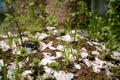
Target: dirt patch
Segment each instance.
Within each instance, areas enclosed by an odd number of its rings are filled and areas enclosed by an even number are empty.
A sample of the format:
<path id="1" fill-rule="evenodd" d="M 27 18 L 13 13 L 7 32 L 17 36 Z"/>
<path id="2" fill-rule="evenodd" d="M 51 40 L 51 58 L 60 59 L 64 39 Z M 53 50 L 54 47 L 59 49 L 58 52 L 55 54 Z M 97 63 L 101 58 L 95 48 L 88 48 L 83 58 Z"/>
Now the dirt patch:
<path id="1" fill-rule="evenodd" d="M 58 23 L 59 24 L 65 24 L 66 21 L 69 17 L 71 13 L 71 9 L 69 7 L 69 3 L 64 1 L 59 3 L 54 0 L 46 0 L 46 5 L 45 9 L 46 13 L 50 16 L 50 15 L 54 17 Z"/>

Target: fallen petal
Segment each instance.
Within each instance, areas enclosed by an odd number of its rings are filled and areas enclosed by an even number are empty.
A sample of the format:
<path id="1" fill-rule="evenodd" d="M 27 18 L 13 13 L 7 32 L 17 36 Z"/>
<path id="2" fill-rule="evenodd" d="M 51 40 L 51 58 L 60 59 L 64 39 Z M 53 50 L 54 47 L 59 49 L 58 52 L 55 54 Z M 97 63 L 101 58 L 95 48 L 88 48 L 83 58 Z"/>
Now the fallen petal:
<path id="1" fill-rule="evenodd" d="M 88 56 L 87 50 L 84 48 L 83 47 L 80 51 L 80 54 L 82 58 L 87 58 Z"/>
<path id="2" fill-rule="evenodd" d="M 52 27 L 50 26 L 45 29 L 50 30 L 54 30 L 55 28 L 56 27 Z"/>
<path id="3" fill-rule="evenodd" d="M 60 72 L 56 72 L 55 71 L 54 76 L 56 79 L 57 80 L 71 80 L 74 76 L 74 74 L 70 73 L 66 73 L 63 71 L 58 71 Z"/>
<path id="4" fill-rule="evenodd" d="M 72 42 L 73 41 L 70 35 L 68 34 L 64 35 L 66 36 L 57 37 L 56 39 L 61 40 L 68 42 Z"/>
<path id="5" fill-rule="evenodd" d="M 96 51 L 92 51 L 92 55 L 99 55 L 99 53 L 96 49 Z"/>
<path id="6" fill-rule="evenodd" d="M 4 63 L 2 59 L 0 61 L 0 68 L 2 66 L 3 68 L 4 64 Z"/>
<path id="7" fill-rule="evenodd" d="M 81 69 L 81 68 L 80 64 L 74 63 L 75 68 L 77 69 Z"/>
<path id="8" fill-rule="evenodd" d="M 60 52 L 56 52 L 56 58 L 58 58 L 62 57 L 62 53 Z"/>
<path id="9" fill-rule="evenodd" d="M 33 73 L 32 72 L 31 70 L 27 70 L 23 72 L 22 72 L 21 76 L 25 76 Z"/>
<path id="10" fill-rule="evenodd" d="M 89 59 L 83 59 L 83 62 L 88 66 L 86 67 L 91 67 L 91 63 L 87 60 Z"/>
<path id="11" fill-rule="evenodd" d="M 61 50 L 59 51 L 64 51 L 64 47 L 62 45 L 58 45 L 56 49 Z"/>

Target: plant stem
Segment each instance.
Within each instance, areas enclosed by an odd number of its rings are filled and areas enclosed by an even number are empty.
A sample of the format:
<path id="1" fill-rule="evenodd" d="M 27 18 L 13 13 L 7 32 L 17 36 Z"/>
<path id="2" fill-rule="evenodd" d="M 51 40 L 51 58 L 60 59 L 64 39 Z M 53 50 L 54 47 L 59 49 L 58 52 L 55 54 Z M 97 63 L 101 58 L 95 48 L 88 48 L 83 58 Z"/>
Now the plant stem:
<path id="1" fill-rule="evenodd" d="M 15 23 L 17 27 L 19 36 L 21 41 L 22 46 L 24 46 L 23 43 L 22 35 L 20 29 L 20 28 L 16 20 L 15 19 Z"/>
<path id="2" fill-rule="evenodd" d="M 18 30 L 18 34 L 21 41 L 22 46 L 24 46 L 23 43 L 22 35 L 20 29 L 19 24 L 18 26 L 18 22 L 15 15 L 14 16 L 15 11 L 14 8 L 15 6 L 13 4 L 11 8 L 12 10 L 11 16 L 12 15 L 14 19 L 14 21 Z M 15 2 L 15 4 L 16 4 L 16 3 Z"/>

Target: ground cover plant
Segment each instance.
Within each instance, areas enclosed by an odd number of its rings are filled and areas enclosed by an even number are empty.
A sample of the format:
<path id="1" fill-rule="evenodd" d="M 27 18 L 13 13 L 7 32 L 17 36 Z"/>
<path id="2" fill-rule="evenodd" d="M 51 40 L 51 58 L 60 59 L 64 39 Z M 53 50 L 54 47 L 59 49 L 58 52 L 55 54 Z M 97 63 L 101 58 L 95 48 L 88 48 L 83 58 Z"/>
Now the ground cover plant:
<path id="1" fill-rule="evenodd" d="M 50 12 L 46 10 L 46 5 L 47 0 L 25 0 L 22 2 L 19 0 L 14 1 L 8 0 L 4 0 L 10 10 L 6 15 L 5 13 L 3 18 L 0 18 L 0 26 L 1 30 L 0 35 L 0 80 L 119 80 L 120 78 L 120 35 L 119 30 L 120 22 L 118 9 L 116 5 L 119 5 L 119 0 L 108 0 L 108 11 L 104 16 L 100 16 L 96 14 L 92 14 L 88 9 L 87 5 L 84 1 L 74 0 L 53 0 L 52 4 L 51 9 L 54 4 L 54 10 Z M 56 14 L 63 14 L 58 12 L 59 4 L 68 4 L 67 9 L 70 9 L 70 13 L 66 10 L 66 14 L 71 14 L 65 19 L 62 24 L 57 21 Z M 51 15 L 47 13 L 53 13 Z"/>

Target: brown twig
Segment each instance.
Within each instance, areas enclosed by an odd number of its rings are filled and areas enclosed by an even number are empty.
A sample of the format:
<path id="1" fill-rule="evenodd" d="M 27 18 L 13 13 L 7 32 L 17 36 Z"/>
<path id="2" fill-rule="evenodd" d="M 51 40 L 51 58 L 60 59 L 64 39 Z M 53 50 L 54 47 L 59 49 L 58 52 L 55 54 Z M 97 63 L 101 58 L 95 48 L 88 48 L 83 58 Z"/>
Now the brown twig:
<path id="1" fill-rule="evenodd" d="M 18 31 L 19 37 L 20 37 L 21 42 L 22 46 L 25 46 L 23 44 L 22 34 L 21 34 L 20 28 L 17 21 L 16 21 L 16 19 L 15 19 L 15 24 L 16 24 Z M 15 18 L 15 17 L 14 17 Z"/>

